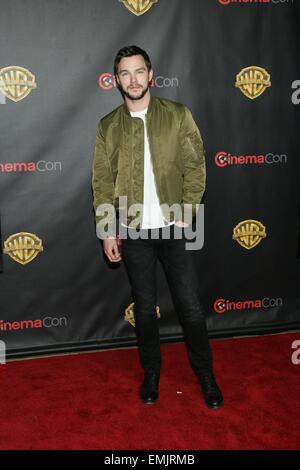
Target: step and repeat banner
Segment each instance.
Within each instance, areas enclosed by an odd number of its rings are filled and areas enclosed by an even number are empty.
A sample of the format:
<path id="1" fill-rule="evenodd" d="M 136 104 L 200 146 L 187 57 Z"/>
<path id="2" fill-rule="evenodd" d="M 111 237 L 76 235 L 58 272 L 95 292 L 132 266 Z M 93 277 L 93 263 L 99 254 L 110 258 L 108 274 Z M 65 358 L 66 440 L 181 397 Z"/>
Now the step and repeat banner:
<path id="1" fill-rule="evenodd" d="M 296 0 L 11 0 L 0 0 L 1 11 L 0 20 L 0 208 L 2 232 L 0 336 L 11 356 L 136 344 L 134 326 L 124 316 L 125 309 L 133 302 L 124 264 L 112 265 L 105 259 L 100 241 L 96 239 L 91 184 L 92 161 L 98 120 L 123 102 L 113 77 L 113 61 L 116 53 L 122 46 L 134 44 L 146 50 L 152 59 L 154 78 L 151 84 L 151 94 L 181 102 L 190 108 L 202 134 L 206 152 L 207 172 L 207 187 L 204 199 L 204 247 L 195 253 L 199 279 L 199 290 L 205 306 L 210 337 L 220 337 L 279 331 L 300 328 L 299 209 L 299 142 L 300 86 L 299 34 L 300 4 Z M 162 268 L 157 267 L 161 336 L 164 341 L 182 338 L 182 331 L 177 319 Z"/>

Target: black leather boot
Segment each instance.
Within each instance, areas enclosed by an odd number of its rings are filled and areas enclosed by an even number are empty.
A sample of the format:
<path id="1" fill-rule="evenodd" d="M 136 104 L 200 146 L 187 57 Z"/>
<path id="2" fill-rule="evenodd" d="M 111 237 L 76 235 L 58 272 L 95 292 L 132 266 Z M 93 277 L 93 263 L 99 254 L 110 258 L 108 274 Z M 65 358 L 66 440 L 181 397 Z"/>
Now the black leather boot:
<path id="1" fill-rule="evenodd" d="M 159 380 L 160 376 L 159 372 L 155 372 L 147 371 L 146 370 L 143 382 L 140 389 L 140 397 L 144 403 L 148 404 L 152 404 L 156 402 L 158 400 L 159 394 Z"/>
<path id="2" fill-rule="evenodd" d="M 222 406 L 224 401 L 221 391 L 212 372 L 210 374 L 203 376 L 199 379 L 205 402 L 207 407 L 216 409 Z"/>

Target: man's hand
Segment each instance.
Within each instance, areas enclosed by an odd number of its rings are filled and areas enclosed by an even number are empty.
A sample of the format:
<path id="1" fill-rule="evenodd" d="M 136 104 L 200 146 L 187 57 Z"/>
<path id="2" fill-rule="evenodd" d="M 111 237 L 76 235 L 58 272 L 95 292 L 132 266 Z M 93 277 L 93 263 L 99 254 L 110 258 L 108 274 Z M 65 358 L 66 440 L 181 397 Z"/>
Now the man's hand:
<path id="1" fill-rule="evenodd" d="M 179 221 L 179 220 L 175 222 L 175 225 L 179 227 L 188 227 L 189 225 L 189 224 L 183 221 Z"/>
<path id="2" fill-rule="evenodd" d="M 122 260 L 121 256 L 118 248 L 117 239 L 115 238 L 110 237 L 103 240 L 103 249 L 110 262 L 117 262 Z"/>

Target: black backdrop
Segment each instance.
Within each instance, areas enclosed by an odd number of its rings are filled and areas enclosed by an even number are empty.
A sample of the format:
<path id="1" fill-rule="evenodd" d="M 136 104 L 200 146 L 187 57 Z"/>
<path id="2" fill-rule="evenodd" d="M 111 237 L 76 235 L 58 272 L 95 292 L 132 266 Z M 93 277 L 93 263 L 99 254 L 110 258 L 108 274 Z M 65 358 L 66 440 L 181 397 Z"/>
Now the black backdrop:
<path id="1" fill-rule="evenodd" d="M 206 308 L 210 336 L 222 336 L 268 332 L 299 328 L 299 261 L 297 254 L 299 231 L 299 106 L 300 97 L 299 42 L 299 1 L 235 2 L 223 0 L 142 0 L 141 5 L 154 4 L 145 14 L 136 15 L 118 0 L 0 0 L 0 79 L 3 92 L 0 107 L 0 202 L 3 254 L 3 272 L 0 276 L 1 301 L 0 336 L 6 342 L 8 355 L 27 355 L 49 351 L 60 351 L 135 344 L 134 328 L 123 318 L 124 310 L 131 301 L 131 293 L 124 266 L 110 266 L 103 256 L 100 242 L 96 239 L 91 188 L 91 164 L 98 120 L 121 103 L 121 97 L 112 82 L 113 59 L 117 49 L 135 43 L 148 51 L 153 63 L 155 78 L 152 94 L 183 102 L 190 108 L 201 131 L 206 150 L 207 168 L 207 189 L 205 197 L 205 243 L 203 249 L 195 253 L 199 274 L 199 288 Z M 158 303 L 162 312 L 161 335 L 164 340 L 181 338 L 181 330 L 174 311 L 162 270 L 158 265 Z M 254 247 L 249 249 L 256 236 L 244 231 L 244 238 L 233 239 L 233 230 L 241 222 L 247 231 L 247 220 L 254 220 L 253 231 L 261 222 L 267 235 Z M 242 73 L 243 86 L 235 87 L 237 75 L 247 67 L 264 69 L 256 74 Z M 135 0 L 126 2 L 133 11 L 139 3 Z M 250 81 L 254 76 L 260 81 L 257 86 Z"/>

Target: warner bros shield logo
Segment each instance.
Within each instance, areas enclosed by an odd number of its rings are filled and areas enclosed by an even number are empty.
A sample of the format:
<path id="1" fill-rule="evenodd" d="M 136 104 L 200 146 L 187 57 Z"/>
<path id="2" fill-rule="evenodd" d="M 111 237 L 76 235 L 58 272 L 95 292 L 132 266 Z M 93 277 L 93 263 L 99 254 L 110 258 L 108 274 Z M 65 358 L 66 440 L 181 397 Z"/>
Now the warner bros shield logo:
<path id="1" fill-rule="evenodd" d="M 33 89 L 37 88 L 36 80 L 34 74 L 27 69 L 23 67 L 17 66 L 11 66 L 0 69 L 0 88 L 2 92 L 6 97 L 15 102 L 21 101 L 28 96 Z"/>
<path id="2" fill-rule="evenodd" d="M 139 16 L 145 14 L 153 5 L 153 4 L 158 2 L 158 0 L 119 0 L 130 12 L 137 16 Z"/>
<path id="3" fill-rule="evenodd" d="M 259 97 L 267 88 L 271 86 L 270 75 L 265 69 L 257 66 L 251 66 L 243 69 L 237 74 L 236 79 L 235 86 L 248 98 L 253 100 Z"/>
<path id="4" fill-rule="evenodd" d="M 234 229 L 232 238 L 238 242 L 242 247 L 248 250 L 252 249 L 260 243 L 263 238 L 266 238 L 266 228 L 260 221 L 249 219 L 250 220 L 245 220 L 239 223 Z"/>
<path id="5" fill-rule="evenodd" d="M 11 257 L 14 261 L 23 265 L 30 263 L 39 253 L 43 251 L 42 240 L 36 235 L 32 233 L 24 232 L 20 232 L 12 235 L 4 242 L 4 248 L 3 252 Z"/>

